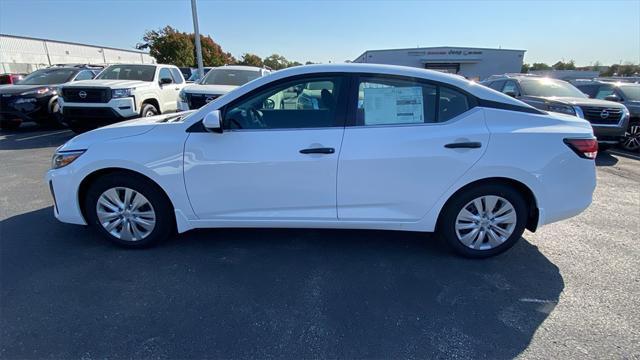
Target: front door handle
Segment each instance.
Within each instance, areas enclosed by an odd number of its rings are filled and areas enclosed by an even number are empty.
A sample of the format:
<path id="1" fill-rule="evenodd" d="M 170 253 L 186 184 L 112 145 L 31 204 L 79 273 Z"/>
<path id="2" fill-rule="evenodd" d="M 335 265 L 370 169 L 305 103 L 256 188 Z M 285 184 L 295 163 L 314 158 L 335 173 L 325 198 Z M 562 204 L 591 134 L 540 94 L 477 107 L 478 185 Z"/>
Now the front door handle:
<path id="1" fill-rule="evenodd" d="M 335 150 L 334 148 L 328 148 L 323 147 L 319 148 L 309 148 L 300 150 L 299 152 L 303 154 L 332 154 L 336 151 Z"/>
<path id="2" fill-rule="evenodd" d="M 454 149 L 459 148 L 479 148 L 483 145 L 479 142 L 459 142 L 455 143 L 450 143 L 443 146 L 446 148 L 450 148 Z"/>

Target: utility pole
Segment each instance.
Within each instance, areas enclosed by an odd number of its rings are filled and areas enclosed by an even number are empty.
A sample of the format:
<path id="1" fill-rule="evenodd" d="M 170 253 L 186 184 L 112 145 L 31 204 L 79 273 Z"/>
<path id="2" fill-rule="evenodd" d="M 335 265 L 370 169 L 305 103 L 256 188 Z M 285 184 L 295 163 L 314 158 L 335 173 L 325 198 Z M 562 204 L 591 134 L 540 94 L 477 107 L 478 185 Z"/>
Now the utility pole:
<path id="1" fill-rule="evenodd" d="M 203 64 L 201 44 L 200 37 L 197 12 L 196 0 L 191 0 L 192 14 L 194 26 L 195 40 L 196 53 L 198 69 L 198 74 L 200 78 L 204 75 L 204 69 Z"/>

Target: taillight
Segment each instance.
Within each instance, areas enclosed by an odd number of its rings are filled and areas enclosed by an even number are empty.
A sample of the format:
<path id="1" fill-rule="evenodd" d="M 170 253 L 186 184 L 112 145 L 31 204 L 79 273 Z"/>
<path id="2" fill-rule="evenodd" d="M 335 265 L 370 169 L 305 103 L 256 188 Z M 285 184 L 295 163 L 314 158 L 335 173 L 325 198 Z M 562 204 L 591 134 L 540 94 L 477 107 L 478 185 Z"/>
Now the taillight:
<path id="1" fill-rule="evenodd" d="M 590 159 L 595 159 L 597 155 L 598 149 L 598 143 L 596 139 L 564 139 L 565 144 L 566 144 L 579 156 L 583 158 Z"/>

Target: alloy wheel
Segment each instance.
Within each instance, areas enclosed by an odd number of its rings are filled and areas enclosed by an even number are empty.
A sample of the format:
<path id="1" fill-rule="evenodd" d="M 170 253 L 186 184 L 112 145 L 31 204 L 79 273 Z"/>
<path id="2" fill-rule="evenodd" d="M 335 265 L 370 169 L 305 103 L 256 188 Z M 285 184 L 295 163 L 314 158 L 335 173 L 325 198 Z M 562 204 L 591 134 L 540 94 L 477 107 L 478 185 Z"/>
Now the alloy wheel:
<path id="1" fill-rule="evenodd" d="M 114 187 L 103 192 L 98 199 L 96 206 L 96 211 L 99 222 L 104 229 L 113 236 L 124 241 L 138 241 L 144 239 L 155 229 L 156 217 L 154 209 L 152 205 L 144 195 L 132 189 L 125 187 Z"/>
<path id="2" fill-rule="evenodd" d="M 625 135 L 622 141 L 622 145 L 624 149 L 632 151 L 636 151 L 640 149 L 640 124 L 632 124 L 629 128 L 625 133 Z"/>
<path id="3" fill-rule="evenodd" d="M 491 195 L 486 195 L 477 198 L 466 204 L 460 211 L 456 219 L 455 226 L 456 235 L 461 243 L 470 248 L 478 250 L 490 250 L 504 243 L 512 235 L 517 223 L 517 215 L 514 207 L 509 201 L 499 196 Z"/>

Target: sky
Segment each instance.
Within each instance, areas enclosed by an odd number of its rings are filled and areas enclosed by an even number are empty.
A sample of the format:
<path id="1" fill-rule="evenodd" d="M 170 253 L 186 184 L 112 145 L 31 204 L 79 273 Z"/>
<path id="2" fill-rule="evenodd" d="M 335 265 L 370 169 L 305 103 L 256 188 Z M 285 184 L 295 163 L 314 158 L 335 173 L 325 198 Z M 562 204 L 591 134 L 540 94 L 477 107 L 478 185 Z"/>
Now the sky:
<path id="1" fill-rule="evenodd" d="M 311 1 L 227 1 L 197 0 L 201 34 L 209 35 L 227 51 L 238 57 L 247 52 L 265 57 L 276 52 L 294 61 L 337 62 L 354 59 L 366 50 L 374 49 L 447 46 L 525 49 L 525 63 L 543 62 L 551 64 L 559 60 L 573 60 L 580 66 L 626 62 L 640 63 L 640 0 L 614 1 Z M 52 0 L 0 0 L 0 33 L 51 39 L 130 49 L 140 42 L 145 31 L 169 25 L 181 31 L 193 32 L 190 0 L 88 0 L 84 1 Z"/>

